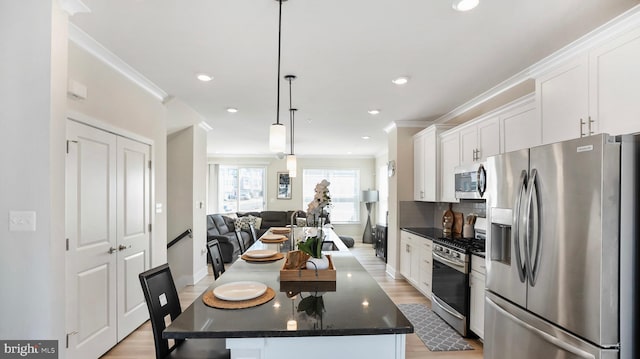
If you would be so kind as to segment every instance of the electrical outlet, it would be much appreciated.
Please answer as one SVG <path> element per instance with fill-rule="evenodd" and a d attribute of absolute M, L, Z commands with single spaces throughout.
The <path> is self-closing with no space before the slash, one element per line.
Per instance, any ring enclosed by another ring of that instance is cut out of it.
<path fill-rule="evenodd" d="M 9 231 L 15 232 L 18 231 L 36 231 L 36 211 L 9 211 Z"/>

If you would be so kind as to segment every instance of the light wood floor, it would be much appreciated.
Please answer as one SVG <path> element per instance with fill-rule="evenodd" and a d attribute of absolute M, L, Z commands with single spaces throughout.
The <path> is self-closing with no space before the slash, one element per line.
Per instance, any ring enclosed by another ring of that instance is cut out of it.
<path fill-rule="evenodd" d="M 396 280 L 385 274 L 385 263 L 375 256 L 370 244 L 356 243 L 355 247 L 350 250 L 396 304 L 411 303 L 423 303 L 430 307 L 430 301 L 404 280 Z M 102 357 L 106 359 L 155 359 L 155 352 L 150 322 L 148 321 L 140 327 Z M 449 352 L 430 352 L 415 334 L 409 334 L 407 338 L 406 359 L 419 359 L 426 358 L 449 359 L 457 358 L 466 359 L 482 359 L 482 344 L 476 340 L 470 340 L 472 346 L 477 349 L 471 351 Z M 191 304 L 213 281 L 213 277 L 211 273 L 194 286 L 189 286 L 180 291 L 179 295 L 183 309 Z"/>

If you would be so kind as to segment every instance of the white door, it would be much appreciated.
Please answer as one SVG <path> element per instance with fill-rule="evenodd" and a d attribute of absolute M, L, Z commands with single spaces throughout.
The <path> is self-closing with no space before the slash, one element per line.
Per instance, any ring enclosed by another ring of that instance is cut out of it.
<path fill-rule="evenodd" d="M 68 152 L 66 162 L 66 233 L 68 241 L 68 250 L 66 256 L 67 327 L 68 339 L 67 358 L 97 358 L 116 343 L 116 207 L 116 136 L 69 120 L 67 124 Z"/>
<path fill-rule="evenodd" d="M 460 165 L 473 164 L 476 160 L 476 154 L 478 149 L 479 149 L 477 137 L 478 137 L 477 133 L 477 126 L 472 126 L 467 128 L 460 131 Z"/>
<path fill-rule="evenodd" d="M 496 155 L 501 153 L 500 148 L 500 123 L 498 117 L 495 117 L 484 120 L 477 125 L 478 133 L 478 152 L 476 156 L 476 161 L 485 161 L 488 157 Z"/>
<path fill-rule="evenodd" d="M 125 337 L 148 319 L 148 312 L 138 277 L 138 274 L 148 269 L 150 264 L 150 182 L 150 146 L 142 143 L 121 137 L 117 138 L 117 243 L 118 247 L 117 264 L 117 284 L 118 342 Z"/>

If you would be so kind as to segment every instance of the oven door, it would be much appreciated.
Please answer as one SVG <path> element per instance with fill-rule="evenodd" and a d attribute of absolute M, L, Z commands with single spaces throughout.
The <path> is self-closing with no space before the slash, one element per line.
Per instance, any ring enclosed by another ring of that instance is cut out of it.
<path fill-rule="evenodd" d="M 434 252 L 433 254 L 432 287 L 432 294 L 436 296 L 438 301 L 442 302 L 464 317 L 468 317 L 469 311 L 469 302 L 470 298 L 469 294 L 468 263 L 462 265 L 451 261 Z"/>

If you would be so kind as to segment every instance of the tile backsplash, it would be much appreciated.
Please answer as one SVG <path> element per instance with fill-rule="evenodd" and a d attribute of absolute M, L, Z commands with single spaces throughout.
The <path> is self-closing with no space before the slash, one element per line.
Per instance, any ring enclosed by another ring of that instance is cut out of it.
<path fill-rule="evenodd" d="M 442 228 L 442 218 L 443 214 L 449 207 L 449 203 L 436 202 L 401 201 L 399 208 L 399 222 L 400 227 L 429 227 Z M 452 210 L 455 212 L 461 212 L 465 218 L 471 213 L 475 213 L 480 217 L 486 217 L 486 203 L 483 201 L 464 201 L 460 203 L 452 203 Z"/>

